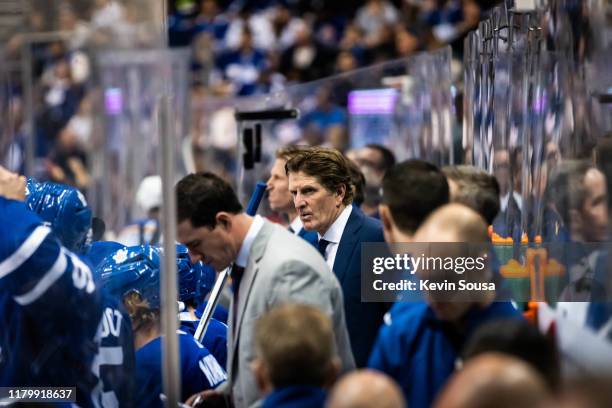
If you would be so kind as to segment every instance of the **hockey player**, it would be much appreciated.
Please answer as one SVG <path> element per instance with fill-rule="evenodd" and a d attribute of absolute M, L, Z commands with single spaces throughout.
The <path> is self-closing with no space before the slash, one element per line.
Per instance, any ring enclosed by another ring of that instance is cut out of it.
<path fill-rule="evenodd" d="M 195 313 L 200 290 L 206 287 L 202 282 L 210 278 L 208 267 L 201 262 L 192 263 L 188 254 L 187 247 L 181 244 L 177 244 L 177 268 L 179 291 L 179 300 L 184 309 L 180 311 L 179 317 L 181 329 L 189 334 L 194 335 L 200 320 Z M 216 319 L 213 315 L 201 344 L 203 345 L 212 353 L 223 368 L 226 368 L 227 354 L 227 325 Z"/>
<path fill-rule="evenodd" d="M 77 403 L 82 406 L 93 406 L 90 397 L 99 380 L 91 369 L 97 350 L 95 336 L 100 317 L 99 295 L 95 288 L 90 268 L 75 255 L 60 244 L 50 227 L 25 206 L 25 179 L 7 171 L 0 166 L 0 281 L 0 386 L 32 386 L 57 387 L 76 386 Z"/>
<path fill-rule="evenodd" d="M 26 203 L 29 208 L 40 216 L 44 221 L 48 222 L 55 233 L 65 247 L 73 252 L 81 254 L 87 252 L 91 239 L 92 213 L 85 198 L 80 191 L 73 187 L 65 185 L 47 182 L 41 183 L 28 178 L 26 193 Z"/>
<path fill-rule="evenodd" d="M 143 245 L 120 250 L 106 258 L 99 267 L 102 285 L 123 301 L 131 319 L 134 336 L 134 344 L 136 351 L 136 376 L 135 381 L 137 406 L 162 407 L 160 396 L 162 391 L 161 340 L 159 301 L 160 249 L 151 246 Z M 179 330 L 179 339 L 182 399 L 186 400 L 189 396 L 197 392 L 215 387 L 226 380 L 226 372 L 206 348 L 198 343 L 191 335 Z"/>

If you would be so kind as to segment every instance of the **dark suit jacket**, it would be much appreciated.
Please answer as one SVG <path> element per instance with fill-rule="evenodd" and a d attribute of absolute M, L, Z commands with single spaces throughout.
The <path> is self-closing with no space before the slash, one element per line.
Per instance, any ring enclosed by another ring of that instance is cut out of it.
<path fill-rule="evenodd" d="M 352 211 L 342 235 L 334 262 L 333 270 L 337 277 L 343 290 L 346 321 L 355 362 L 358 367 L 365 367 L 379 329 L 383 322 L 383 317 L 390 305 L 386 303 L 369 303 L 361 302 L 361 243 L 368 242 L 384 242 L 383 230 L 380 221 L 367 216 L 357 208 L 353 207 Z"/>

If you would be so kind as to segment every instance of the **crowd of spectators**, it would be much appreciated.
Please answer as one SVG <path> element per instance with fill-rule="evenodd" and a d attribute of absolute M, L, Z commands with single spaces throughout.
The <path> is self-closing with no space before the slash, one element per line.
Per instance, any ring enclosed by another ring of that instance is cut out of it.
<path fill-rule="evenodd" d="M 287 83 L 306 82 L 397 58 L 409 56 L 416 52 L 435 49 L 451 43 L 457 57 L 461 57 L 463 39 L 466 33 L 476 27 L 481 15 L 493 4 L 472 0 L 433 1 L 379 0 L 326 2 L 290 0 L 234 1 L 208 0 L 192 0 L 172 2 L 169 23 L 169 42 L 172 47 L 193 47 L 192 71 L 194 80 L 208 85 L 213 93 L 219 95 L 246 95 L 268 93 Z"/>

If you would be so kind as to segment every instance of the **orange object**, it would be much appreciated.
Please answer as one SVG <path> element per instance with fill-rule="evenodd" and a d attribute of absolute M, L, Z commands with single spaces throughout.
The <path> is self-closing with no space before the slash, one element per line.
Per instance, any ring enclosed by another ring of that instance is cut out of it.
<path fill-rule="evenodd" d="M 535 326 L 537 326 L 538 304 L 537 302 L 531 301 L 529 301 L 527 306 L 527 310 L 523 313 L 523 315 L 527 321 L 531 324 Z"/>
<path fill-rule="evenodd" d="M 500 266 L 500 273 L 506 278 L 522 278 L 529 277 L 526 268 L 515 259 L 510 259 L 507 264 Z"/>
<path fill-rule="evenodd" d="M 536 244 L 540 244 L 542 243 L 542 239 L 541 235 L 536 235 L 534 239 L 534 241 Z"/>
<path fill-rule="evenodd" d="M 531 293 L 531 300 L 534 301 L 538 300 L 543 302 L 545 299 L 545 285 L 544 285 L 547 266 L 548 261 L 547 256 L 547 250 L 544 248 L 534 249 L 536 248 L 528 248 L 525 253 L 527 271 L 530 277 Z M 538 258 L 538 264 L 540 272 L 536 278 L 535 258 Z"/>

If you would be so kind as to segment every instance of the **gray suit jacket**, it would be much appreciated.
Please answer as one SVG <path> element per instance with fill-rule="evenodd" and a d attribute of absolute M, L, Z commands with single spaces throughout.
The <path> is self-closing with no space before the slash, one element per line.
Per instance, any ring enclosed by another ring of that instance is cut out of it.
<path fill-rule="evenodd" d="M 230 307 L 228 339 L 228 381 L 227 386 L 237 408 L 247 407 L 256 403 L 263 397 L 259 391 L 250 367 L 255 356 L 253 330 L 256 320 L 276 305 L 284 303 L 298 303 L 316 306 L 326 313 L 332 320 L 335 333 L 335 341 L 343 372 L 355 369 L 355 364 L 346 327 L 342 291 L 336 277 L 313 246 L 279 226 L 266 221 L 253 242 L 249 255 L 247 266 L 240 284 L 237 313 L 233 316 L 233 303 Z"/>

